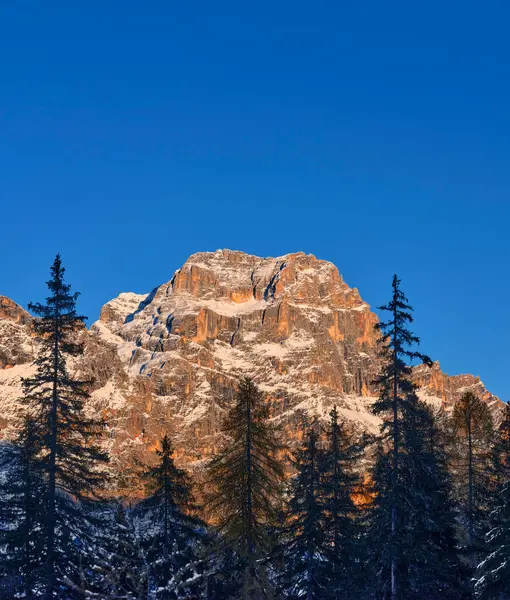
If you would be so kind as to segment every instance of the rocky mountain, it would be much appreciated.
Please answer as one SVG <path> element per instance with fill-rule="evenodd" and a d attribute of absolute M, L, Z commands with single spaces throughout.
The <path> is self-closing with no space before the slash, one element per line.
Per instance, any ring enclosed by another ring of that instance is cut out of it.
<path fill-rule="evenodd" d="M 30 327 L 32 319 L 28 312 L 8 298 L 0 295 L 0 369 L 5 369 L 20 364 L 28 362 L 32 357 L 34 353 L 33 341 L 30 334 Z"/>
<path fill-rule="evenodd" d="M 198 465 L 214 450 L 220 439 L 219 428 L 240 377 L 252 376 L 266 395 L 274 419 L 283 422 L 288 436 L 297 437 L 304 416 L 326 417 L 332 405 L 336 403 L 342 416 L 358 429 L 377 431 L 380 421 L 370 413 L 374 395 L 373 381 L 379 365 L 374 328 L 377 318 L 355 288 L 348 287 L 333 264 L 299 252 L 276 258 L 261 258 L 233 250 L 193 254 L 171 279 L 146 295 L 123 293 L 103 306 L 99 320 L 83 333 L 87 352 L 72 366 L 84 376 L 95 379 L 90 409 L 104 415 L 108 423 L 107 443 L 115 456 L 120 473 L 125 462 L 142 458 L 166 430 L 175 436 L 179 459 L 189 465 Z M 9 299 L 0 296 L 0 422 L 5 437 L 10 435 L 15 425 L 21 376 L 33 371 L 31 364 L 37 348 L 29 314 Z M 431 369 L 421 366 L 414 369 L 422 397 L 449 410 L 467 388 L 475 391 L 496 410 L 501 401 L 487 391 L 480 380 L 470 375 L 447 376 L 436 362 Z"/>

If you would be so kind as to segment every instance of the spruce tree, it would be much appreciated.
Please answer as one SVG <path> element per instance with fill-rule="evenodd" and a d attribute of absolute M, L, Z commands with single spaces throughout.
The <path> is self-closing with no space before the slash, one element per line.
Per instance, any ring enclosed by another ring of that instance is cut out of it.
<path fill-rule="evenodd" d="M 395 600 L 429 598 L 458 598 L 463 593 L 459 584 L 461 577 L 454 536 L 454 518 L 450 484 L 444 455 L 440 451 L 439 437 L 435 423 L 430 411 L 417 397 L 410 361 L 419 359 L 430 366 L 430 358 L 412 349 L 420 341 L 408 328 L 413 319 L 412 308 L 400 288 L 400 280 L 394 275 L 392 300 L 380 309 L 391 314 L 388 321 L 380 323 L 383 369 L 379 379 L 380 395 L 373 412 L 383 417 L 382 438 L 373 475 L 375 495 L 372 515 L 371 540 L 377 577 L 377 590 L 380 597 Z"/>
<path fill-rule="evenodd" d="M 492 457 L 494 480 L 497 486 L 504 485 L 510 477 L 510 404 L 505 403 L 501 415 L 501 421 L 496 431 L 492 453 Z"/>
<path fill-rule="evenodd" d="M 486 536 L 487 556 L 478 566 L 475 593 L 476 597 L 485 600 L 508 600 L 510 596 L 510 405 L 506 404 L 504 408 L 502 421 L 498 429 L 495 447 L 496 463 L 496 490 L 492 511 L 490 515 L 488 532 Z"/>
<path fill-rule="evenodd" d="M 104 502 L 92 507 L 96 524 L 93 541 L 96 549 L 94 563 L 89 570 L 89 575 L 87 583 L 87 595 L 92 598 L 96 597 L 106 600 L 146 600 L 148 593 L 147 567 L 136 533 L 131 510 L 119 502 Z"/>
<path fill-rule="evenodd" d="M 368 562 L 372 571 L 367 579 L 365 593 L 370 600 L 389 600 L 391 592 L 390 582 L 391 578 L 391 566 L 393 554 L 393 544 L 389 541 L 392 525 L 392 500 L 391 487 L 392 479 L 391 454 L 380 439 L 378 440 L 376 450 L 374 463 L 371 470 L 371 483 L 369 491 L 372 500 L 368 507 L 366 539 Z"/>
<path fill-rule="evenodd" d="M 363 550 L 359 513 L 354 501 L 355 494 L 360 491 L 361 481 L 356 469 L 362 453 L 362 444 L 354 444 L 345 428 L 338 420 L 338 412 L 335 407 L 330 414 L 330 420 L 323 440 L 318 435 L 319 425 L 316 421 L 306 429 L 303 444 L 292 461 L 296 474 L 290 481 L 288 494 L 289 498 L 283 547 L 283 566 L 280 578 L 282 588 L 288 598 L 295 598 L 348 600 L 359 593 L 361 583 L 360 579 Z"/>
<path fill-rule="evenodd" d="M 107 456 L 98 448 L 97 439 L 101 434 L 102 423 L 88 417 L 85 412 L 85 403 L 89 397 L 88 388 L 89 382 L 79 380 L 70 373 L 67 361 L 83 353 L 83 344 L 78 340 L 85 319 L 76 312 L 77 293 L 72 293 L 70 285 L 64 282 L 64 268 L 58 254 L 51 268 L 51 278 L 47 283 L 50 293 L 44 304 L 30 304 L 29 309 L 35 314 L 34 329 L 40 344 L 40 351 L 35 363 L 37 370 L 34 376 L 23 380 L 24 394 L 22 401 L 28 412 L 37 424 L 37 462 L 45 480 L 44 506 L 45 514 L 44 531 L 45 545 L 44 560 L 45 600 L 75 594 L 73 579 L 77 569 L 71 565 L 72 558 L 84 544 L 87 528 L 81 521 L 80 501 L 92 496 L 104 481 L 104 475 L 98 467 L 107 461 Z"/>
<path fill-rule="evenodd" d="M 407 497 L 409 506 L 406 522 L 407 545 L 406 557 L 409 585 L 408 598 L 417 600 L 425 597 L 431 600 L 442 600 L 464 598 L 467 593 L 467 578 L 459 559 L 456 536 L 456 517 L 451 478 L 448 468 L 448 460 L 445 445 L 430 408 L 422 402 L 416 401 L 412 411 L 404 421 L 404 445 L 407 449 L 403 461 L 403 481 L 409 492 Z"/>
<path fill-rule="evenodd" d="M 202 558 L 206 580 L 205 598 L 208 600 L 217 600 L 236 599 L 240 597 L 241 591 L 241 586 L 238 581 L 239 563 L 238 558 L 232 549 L 221 543 L 221 539 L 211 539 L 207 547 L 204 547 Z"/>
<path fill-rule="evenodd" d="M 197 593 L 205 585 L 205 581 L 196 568 L 199 562 L 200 546 L 205 536 L 203 525 L 193 514 L 196 510 L 192 493 L 190 479 L 185 471 L 176 467 L 173 458 L 173 451 L 170 439 L 166 434 L 161 441 L 161 449 L 155 450 L 159 461 L 145 473 L 149 495 L 135 509 L 137 531 L 148 568 L 149 588 L 155 590 L 155 598 L 165 600 L 180 598 L 185 594 Z"/>
<path fill-rule="evenodd" d="M 494 440 L 493 420 L 487 405 L 472 392 L 466 392 L 455 405 L 451 423 L 454 435 L 453 464 L 460 518 L 466 534 L 466 546 L 465 550 L 469 566 L 474 568 L 480 555 L 484 552 L 483 534 L 487 526 L 487 519 L 490 511 L 491 493 L 493 489 L 492 460 L 492 444 Z"/>
<path fill-rule="evenodd" d="M 35 423 L 30 417 L 26 416 L 15 444 L 11 445 L 8 452 L 4 450 L 0 467 L 6 477 L 6 481 L 0 494 L 0 545 L 4 559 L 2 563 L 2 577 L 6 583 L 6 587 L 3 591 L 4 598 L 22 594 L 29 600 L 35 597 L 40 591 L 40 580 L 44 542 L 42 531 L 45 514 L 41 499 L 44 494 L 43 481 L 35 459 L 38 451 L 38 442 Z M 7 580 L 9 582 L 10 591 L 7 590 Z"/>
<path fill-rule="evenodd" d="M 326 598 L 332 590 L 332 579 L 327 562 L 327 546 L 329 541 L 326 531 L 325 497 L 321 485 L 321 467 L 323 463 L 323 451 L 319 448 L 316 423 L 307 429 L 301 448 L 297 451 L 292 462 L 297 474 L 292 478 L 289 488 L 289 503 L 283 555 L 284 567 L 281 578 L 284 595 L 290 600 L 298 599 L 315 600 Z"/>
<path fill-rule="evenodd" d="M 420 600 L 425 597 L 434 600 L 456 599 L 464 598 L 466 593 L 465 576 L 459 560 L 455 534 L 455 515 L 450 477 L 447 468 L 447 457 L 441 437 L 429 408 L 415 398 L 414 403 L 407 406 L 400 424 L 402 435 L 399 460 L 399 536 L 397 540 L 400 557 L 398 565 L 398 597 L 408 600 Z M 388 538 L 391 534 L 392 495 L 392 456 L 381 443 L 378 452 L 376 466 L 373 473 L 374 488 L 376 493 L 372 510 L 369 542 L 372 549 L 372 562 L 376 568 L 375 589 L 377 598 L 391 598 L 391 565 L 394 549 Z"/>
<path fill-rule="evenodd" d="M 212 459 L 208 469 L 209 480 L 213 490 L 209 498 L 207 509 L 217 524 L 219 533 L 238 559 L 237 573 L 243 598 L 254 600 L 272 597 L 272 588 L 265 566 L 265 561 L 272 548 L 270 528 L 278 524 L 281 490 L 284 472 L 277 455 L 280 448 L 276 435 L 276 428 L 269 421 L 269 409 L 256 385 L 247 378 L 240 382 L 234 405 L 228 412 L 223 428 L 227 441 L 219 454 Z"/>
<path fill-rule="evenodd" d="M 401 469 L 404 415 L 415 401 L 415 387 L 411 380 L 411 368 L 407 362 L 418 359 L 427 364 L 431 364 L 430 358 L 412 349 L 419 343 L 419 339 L 408 329 L 408 325 L 413 322 L 412 309 L 405 295 L 400 288 L 400 280 L 394 275 L 392 285 L 392 298 L 388 304 L 379 309 L 390 314 L 388 321 L 378 323 L 377 328 L 381 334 L 380 340 L 383 363 L 383 370 L 377 381 L 380 389 L 379 399 L 374 406 L 374 414 L 383 416 L 382 433 L 386 440 L 391 456 L 389 464 L 391 479 L 389 484 L 390 523 L 391 529 L 387 534 L 385 551 L 390 561 L 389 587 L 391 600 L 400 600 L 403 596 L 400 588 L 405 586 L 405 561 L 403 541 L 405 534 L 403 519 L 406 510 L 405 491 L 400 474 Z"/>
<path fill-rule="evenodd" d="M 330 420 L 326 435 L 326 445 L 322 454 L 320 489 L 323 501 L 326 546 L 325 551 L 326 565 L 330 582 L 328 589 L 328 596 L 337 600 L 347 600 L 353 597 L 359 589 L 363 546 L 360 523 L 360 512 L 354 501 L 355 494 L 361 489 L 362 485 L 359 470 L 364 444 L 354 442 L 349 435 L 344 424 L 340 423 L 336 405 L 330 413 Z"/>

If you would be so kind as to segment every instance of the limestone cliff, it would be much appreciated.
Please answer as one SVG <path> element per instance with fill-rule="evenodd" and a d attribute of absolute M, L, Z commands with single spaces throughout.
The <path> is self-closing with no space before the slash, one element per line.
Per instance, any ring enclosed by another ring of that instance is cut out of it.
<path fill-rule="evenodd" d="M 16 365 L 28 362 L 33 358 L 34 354 L 33 342 L 31 334 L 31 328 L 32 318 L 27 311 L 5 296 L 0 296 L 0 369 L 11 368 Z"/>
<path fill-rule="evenodd" d="M 240 377 L 251 376 L 265 393 L 273 418 L 283 421 L 288 437 L 296 436 L 304 416 L 326 417 L 332 405 L 336 403 L 343 418 L 359 429 L 377 431 L 379 420 L 370 413 L 375 391 L 373 382 L 380 366 L 374 329 L 377 318 L 355 288 L 348 287 L 333 264 L 299 252 L 276 258 L 262 258 L 224 249 L 213 253 L 195 253 L 171 279 L 146 295 L 124 293 L 103 306 L 100 318 L 88 331 L 80 331 L 86 342 L 86 352 L 72 367 L 95 381 L 89 410 L 102 413 L 110 424 L 106 443 L 113 452 L 121 486 L 129 486 L 129 480 L 122 481 L 123 465 L 144 457 L 164 432 L 170 431 L 175 438 L 179 458 L 186 464 L 198 465 L 217 447 L 221 422 Z M 13 302 L 0 297 L 0 409 L 6 426 L 14 419 L 20 375 L 30 371 L 36 343 L 31 336 L 31 316 Z M 418 367 L 414 373 L 421 387 L 420 395 L 432 403 L 450 408 L 465 388 L 474 389 L 493 407 L 501 402 L 484 389 L 482 382 L 469 375 L 449 376 L 442 373 L 437 363 L 432 369 Z"/>

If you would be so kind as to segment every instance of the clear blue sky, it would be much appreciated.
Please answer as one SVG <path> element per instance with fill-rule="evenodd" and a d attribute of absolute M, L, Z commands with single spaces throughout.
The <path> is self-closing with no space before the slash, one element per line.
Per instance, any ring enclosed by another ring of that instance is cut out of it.
<path fill-rule="evenodd" d="M 470 372 L 480 375 L 492 391 L 510 400 L 509 358 L 510 92 L 509 3 L 502 2 L 259 1 L 259 2 L 65 0 L 0 2 L 0 209 L 1 231 L 0 292 L 23 304 L 44 297 L 49 264 L 57 251 L 62 253 L 71 284 L 82 293 L 81 308 L 93 321 L 103 303 L 122 291 L 144 292 L 169 279 L 191 252 L 228 247 L 264 256 L 302 250 L 335 262 L 346 279 L 374 307 L 387 300 L 393 271 L 397 271 L 416 310 L 416 328 L 425 350 L 450 373 Z"/>

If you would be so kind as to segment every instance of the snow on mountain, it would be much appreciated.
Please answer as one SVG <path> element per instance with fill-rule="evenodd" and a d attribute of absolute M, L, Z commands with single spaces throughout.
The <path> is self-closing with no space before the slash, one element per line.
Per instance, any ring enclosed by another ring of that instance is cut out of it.
<path fill-rule="evenodd" d="M 86 354 L 74 364 L 77 371 L 96 379 L 90 407 L 108 420 L 108 443 L 119 469 L 143 458 L 165 431 L 175 437 L 178 457 L 183 464 L 198 464 L 218 446 L 222 418 L 232 399 L 239 377 L 251 376 L 265 393 L 273 418 L 284 423 L 288 437 L 296 437 L 304 417 L 326 418 L 333 404 L 354 428 L 376 432 L 381 421 L 370 412 L 376 390 L 372 384 L 379 367 L 375 329 L 377 318 L 355 288 L 348 287 L 333 264 L 299 252 L 275 258 L 261 258 L 236 251 L 222 250 L 193 254 L 170 280 L 146 295 L 123 293 L 103 306 L 99 320 L 86 333 Z M 435 405 L 450 408 L 465 388 L 473 388 L 494 407 L 501 401 L 486 391 L 481 382 L 470 375 L 449 377 L 435 364 L 432 369 L 418 368 L 415 375 L 422 386 L 420 394 Z M 34 342 L 30 334 L 30 319 L 0 311 L 0 356 L 10 356 L 0 367 L 15 364 L 21 373 L 30 368 Z M 0 408 L 7 424 L 19 393 L 19 375 L 14 369 L 0 369 Z M 24 351 L 16 357 L 8 332 L 15 325 L 20 342 L 15 345 Z"/>

